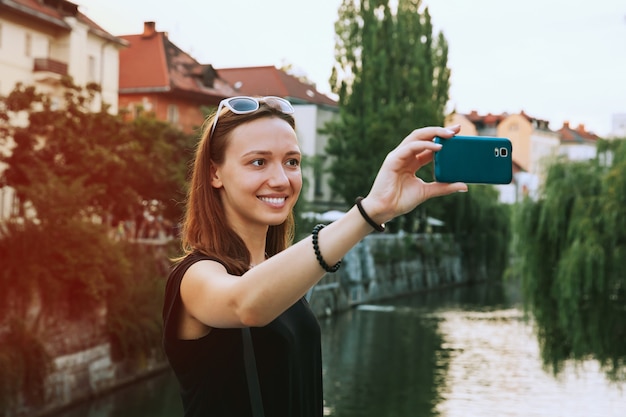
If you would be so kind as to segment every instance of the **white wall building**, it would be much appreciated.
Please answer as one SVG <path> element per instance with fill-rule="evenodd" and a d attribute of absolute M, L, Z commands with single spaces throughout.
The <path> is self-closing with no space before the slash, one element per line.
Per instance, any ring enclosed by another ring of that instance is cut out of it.
<path fill-rule="evenodd" d="M 36 87 L 39 92 L 49 95 L 53 101 L 62 102 L 63 92 L 60 82 L 64 76 L 72 77 L 76 85 L 83 86 L 92 82 L 99 84 L 103 92 L 92 104 L 92 111 L 99 111 L 103 102 L 108 104 L 111 112 L 116 113 L 118 108 L 119 50 L 126 45 L 125 41 L 108 33 L 80 12 L 77 5 L 65 0 L 0 0 L 0 95 L 6 96 L 14 89 L 17 83 Z M 13 190 L 0 184 L 0 220 L 9 217 L 13 211 L 15 203 Z M 4 141 L 0 141 L 0 152 L 10 152 L 12 145 L 9 137 Z M 0 173 L 6 168 L 0 165 Z"/>
<path fill-rule="evenodd" d="M 119 50 L 126 45 L 125 41 L 108 33 L 80 12 L 77 5 L 68 1 L 41 0 L 37 2 L 18 0 L 0 0 L 0 94 L 7 95 L 18 82 L 37 86 L 41 91 L 59 97 L 63 96 L 58 81 L 65 75 L 71 76 L 76 84 L 83 86 L 92 81 L 102 86 L 102 100 L 110 105 L 112 112 L 117 112 L 119 69 Z M 97 100 L 94 110 L 98 110 L 101 102 Z"/>

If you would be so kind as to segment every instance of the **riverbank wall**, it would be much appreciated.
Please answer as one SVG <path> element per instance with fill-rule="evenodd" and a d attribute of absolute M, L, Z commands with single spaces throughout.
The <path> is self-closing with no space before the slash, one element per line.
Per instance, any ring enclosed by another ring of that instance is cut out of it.
<path fill-rule="evenodd" d="M 373 302 L 418 292 L 466 283 L 473 279 L 480 278 L 480 271 L 466 271 L 463 266 L 461 251 L 448 235 L 433 234 L 372 234 L 357 245 L 344 258 L 339 272 L 327 274 L 311 291 L 309 301 L 312 309 L 319 318 L 344 311 L 360 304 Z M 64 349 L 51 348 L 53 371 L 48 375 L 45 385 L 45 405 L 37 408 L 26 405 L 27 401 L 19 400 L 20 406 L 8 410 L 0 410 L 0 417 L 19 417 L 24 416 L 39 417 L 51 415 L 78 402 L 99 396 L 109 391 L 167 369 L 162 352 L 158 351 L 138 365 L 113 361 L 110 344 L 106 339 L 106 333 L 103 329 L 103 312 L 99 311 L 92 317 L 84 316 L 71 325 L 59 323 L 54 324 L 54 318 L 50 318 L 50 332 Z M 74 351 L 68 347 L 73 345 L 82 347 Z M 78 343 L 74 343 L 75 339 L 81 339 Z"/>
<path fill-rule="evenodd" d="M 335 273 L 329 273 L 311 290 L 309 303 L 317 316 L 322 317 L 341 312 L 360 304 L 370 303 L 423 291 L 468 283 L 472 280 L 481 280 L 486 278 L 486 268 L 482 265 L 478 271 L 468 271 L 462 261 L 462 254 L 458 246 L 448 235 L 434 234 L 379 234 L 369 236 L 354 247 L 343 259 L 341 268 Z"/>

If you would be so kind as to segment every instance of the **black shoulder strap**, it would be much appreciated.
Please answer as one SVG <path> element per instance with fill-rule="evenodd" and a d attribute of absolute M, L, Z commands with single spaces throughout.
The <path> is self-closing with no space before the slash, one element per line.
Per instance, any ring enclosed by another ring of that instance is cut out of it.
<path fill-rule="evenodd" d="M 243 345 L 245 365 L 250 399 L 251 406 L 254 417 L 264 417 L 264 411 L 262 401 L 254 351 L 253 346 L 250 328 L 242 328 Z"/>

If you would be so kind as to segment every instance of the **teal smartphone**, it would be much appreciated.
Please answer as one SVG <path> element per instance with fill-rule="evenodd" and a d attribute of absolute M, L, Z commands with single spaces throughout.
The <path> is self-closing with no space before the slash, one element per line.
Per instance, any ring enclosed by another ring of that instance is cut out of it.
<path fill-rule="evenodd" d="M 434 176 L 436 181 L 448 183 L 457 182 L 484 184 L 509 184 L 512 180 L 512 144 L 508 138 L 483 136 L 457 136 L 447 139 L 436 137 L 433 142 L 442 144 L 442 148 L 434 154 Z"/>

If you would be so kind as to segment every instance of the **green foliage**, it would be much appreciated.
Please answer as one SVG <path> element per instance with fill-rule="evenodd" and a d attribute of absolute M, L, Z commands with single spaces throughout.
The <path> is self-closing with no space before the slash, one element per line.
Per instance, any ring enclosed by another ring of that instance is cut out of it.
<path fill-rule="evenodd" d="M 420 0 L 402 0 L 395 2 L 380 0 L 344 0 L 339 10 L 339 17 L 336 24 L 336 64 L 330 81 L 340 99 L 340 118 L 326 126 L 329 142 L 326 151 L 333 158 L 330 170 L 334 179 L 330 186 L 351 205 L 356 196 L 366 194 L 386 154 L 415 128 L 444 124 L 444 114 L 449 95 L 448 44 L 442 33 L 434 34 L 429 11 Z M 507 207 L 498 203 L 496 190 L 491 186 L 472 186 L 469 193 L 431 200 L 414 211 L 388 224 L 389 231 L 396 232 L 403 229 L 409 232 L 425 231 L 426 217 L 431 216 L 444 220 L 446 224 L 444 231 L 453 233 L 463 252 L 464 264 L 478 279 L 486 274 L 478 269 L 482 265 L 488 265 L 487 275 L 500 277 L 508 264 L 510 232 L 510 214 Z M 433 181 L 432 165 L 428 165 L 416 174 L 426 181 Z"/>
<path fill-rule="evenodd" d="M 99 301 L 103 300 L 106 294 L 122 276 L 126 276 L 127 262 L 118 245 L 108 238 L 106 230 L 103 226 L 72 219 L 65 221 L 59 220 L 55 222 L 37 223 L 29 221 L 23 224 L 11 223 L 5 225 L 5 233 L 0 240 L 0 252 L 3 256 L 3 267 L 0 271 L 0 285 L 7 290 L 0 292 L 0 305 L 5 315 L 9 309 L 21 311 L 24 316 L 32 293 L 35 289 L 41 294 L 42 314 L 58 316 L 68 306 L 67 317 L 58 317 L 63 319 L 91 308 Z"/>
<path fill-rule="evenodd" d="M 0 155 L 0 161 L 9 165 L 1 175 L 1 181 L 15 189 L 21 203 L 22 215 L 31 207 L 42 221 L 55 218 L 98 216 L 102 218 L 134 218 L 136 212 L 142 210 L 142 202 L 156 200 L 165 208 L 164 214 L 175 224 L 183 212 L 177 200 L 183 200 L 187 166 L 192 154 L 193 138 L 150 116 L 143 116 L 130 123 L 125 122 L 121 116 L 111 115 L 104 110 L 94 113 L 88 109 L 93 98 L 94 87 L 81 88 L 67 81 L 63 105 L 55 104 L 50 97 L 36 93 L 32 86 L 18 85 L 0 104 L 0 143 L 11 147 L 11 153 Z M 26 124 L 15 121 L 27 120 Z"/>
<path fill-rule="evenodd" d="M 7 324 L 8 331 L 0 336 L 0 409 L 8 409 L 15 405 L 16 400 L 21 393 L 26 402 L 33 404 L 43 404 L 45 394 L 44 379 L 52 368 L 52 363 L 42 344 L 35 335 L 28 331 L 20 321 L 14 320 Z"/>
<path fill-rule="evenodd" d="M 141 201 L 155 200 L 159 201 L 162 208 L 164 217 L 175 224 L 182 218 L 185 195 L 190 164 L 195 150 L 196 139 L 194 135 L 185 134 L 167 123 L 157 120 L 153 115 L 144 115 L 135 119 L 130 125 L 132 136 L 133 150 L 129 152 L 131 172 L 126 173 L 127 179 L 134 188 L 139 191 Z"/>
<path fill-rule="evenodd" d="M 447 42 L 441 34 L 434 38 L 430 15 L 427 8 L 422 8 L 421 1 L 411 0 L 399 0 L 395 11 L 391 6 L 394 2 L 367 0 L 359 2 L 345 0 L 340 8 L 336 28 L 335 64 L 331 81 L 339 98 L 340 108 L 339 119 L 328 124 L 324 129 L 329 136 L 327 153 L 334 157 L 330 170 L 334 179 L 330 186 L 350 205 L 356 196 L 365 194 L 371 185 L 377 170 L 386 155 L 399 141 L 417 127 L 443 124 L 445 107 L 448 97 L 450 71 L 447 66 Z M 432 178 L 432 173 L 419 173 L 427 179 Z"/>
<path fill-rule="evenodd" d="M 598 146 L 598 159 L 587 162 L 572 162 L 560 161 L 551 166 L 548 172 L 545 188 L 538 202 L 527 201 L 522 204 L 515 217 L 515 232 L 519 237 L 517 271 L 522 277 L 526 303 L 536 321 L 545 364 L 558 373 L 566 359 L 581 360 L 591 356 L 596 358 L 612 378 L 624 377 L 624 366 L 626 362 L 626 308 L 626 280 L 622 270 L 623 260 L 626 253 L 626 140 L 611 143 L 601 142 Z"/>
<path fill-rule="evenodd" d="M 22 332 L 34 291 L 40 296 L 40 317 L 54 317 L 58 321 L 70 320 L 93 310 L 104 303 L 107 307 L 107 331 L 115 360 L 125 360 L 128 364 L 141 367 L 145 360 L 159 352 L 161 329 L 161 310 L 168 255 L 162 248 L 114 241 L 109 238 L 104 227 L 83 221 L 73 220 L 64 223 L 35 224 L 31 222 L 21 225 L 9 223 L 0 242 L 0 252 L 4 265 L 0 272 L 0 285 L 7 290 L 0 292 L 0 317 L 16 317 L 11 332 L 0 337 L 2 344 L 0 351 L 0 400 L 7 403 L 14 401 L 16 392 L 33 393 L 33 397 L 25 398 L 31 404 L 36 404 L 42 394 L 39 390 L 50 369 L 47 356 L 36 327 Z M 23 381 L 22 385 L 14 385 L 16 381 Z"/>
<path fill-rule="evenodd" d="M 167 266 L 162 264 L 168 255 L 162 247 L 157 247 L 129 244 L 125 244 L 125 258 L 133 260 L 126 276 L 116 282 L 115 288 L 108 293 L 107 302 L 108 309 L 107 322 L 107 330 L 112 346 L 112 355 L 114 360 L 120 360 L 124 359 L 140 367 L 148 357 L 153 356 L 160 346 L 162 331 L 161 312 L 166 278 L 168 273 Z"/>
<path fill-rule="evenodd" d="M 130 123 L 103 110 L 96 113 L 88 111 L 98 86 L 77 87 L 68 79 L 63 81 L 66 92 L 61 103 L 36 92 L 35 87 L 19 85 L 6 97 L 0 98 L 0 145 L 11 150 L 0 154 L 0 160 L 6 167 L 0 174 L 0 184 L 12 187 L 17 194 L 18 212 L 0 225 L 0 285 L 3 289 L 0 293 L 0 401 L 7 406 L 15 403 L 16 395 L 26 395 L 25 402 L 34 403 L 43 399 L 43 382 L 50 369 L 45 343 L 38 331 L 38 319 L 26 321 L 35 301 L 38 317 L 53 317 L 63 322 L 107 305 L 107 329 L 116 359 L 123 359 L 136 364 L 160 351 L 160 314 L 168 254 L 152 248 L 111 239 L 108 220 L 133 218 L 145 201 L 156 202 L 173 223 L 179 221 L 181 210 L 176 200 L 183 199 L 188 160 L 192 158 L 193 138 L 150 116 L 141 117 Z"/>
<path fill-rule="evenodd" d="M 498 191 L 494 186 L 470 184 L 468 193 L 459 193 L 434 201 L 426 202 L 423 209 L 444 222 L 444 226 L 442 231 L 452 233 L 460 246 L 463 256 L 463 264 L 471 276 L 478 280 L 486 278 L 493 279 L 501 279 L 509 264 L 511 235 L 511 207 L 498 201 Z M 481 270 L 482 266 L 486 266 L 486 271 Z"/>

